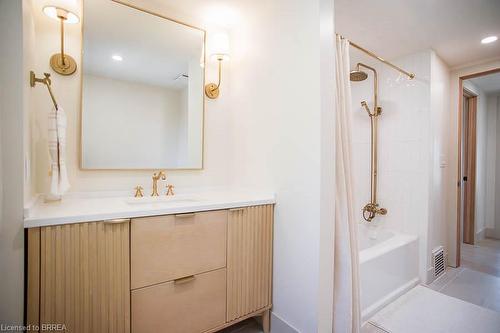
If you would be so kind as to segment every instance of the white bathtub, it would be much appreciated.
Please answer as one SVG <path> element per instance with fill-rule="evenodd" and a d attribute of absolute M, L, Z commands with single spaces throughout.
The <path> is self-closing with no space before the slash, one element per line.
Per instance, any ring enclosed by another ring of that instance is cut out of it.
<path fill-rule="evenodd" d="M 409 235 L 383 229 L 379 227 L 372 227 L 364 224 L 360 224 L 358 238 L 359 238 L 360 280 L 361 306 L 363 322 L 367 320 L 379 310 L 386 305 L 419 283 L 418 274 L 418 237 L 414 235 Z"/>

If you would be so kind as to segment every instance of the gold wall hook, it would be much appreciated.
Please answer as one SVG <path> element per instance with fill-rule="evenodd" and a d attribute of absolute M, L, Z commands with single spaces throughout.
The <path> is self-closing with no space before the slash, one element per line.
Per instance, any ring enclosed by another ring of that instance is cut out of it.
<path fill-rule="evenodd" d="M 77 15 L 65 9 L 58 7 L 48 6 L 43 8 L 44 13 L 51 18 L 56 19 L 60 22 L 60 53 L 55 54 L 51 56 L 50 60 L 50 64 L 52 69 L 59 74 L 64 75 L 71 75 L 76 71 L 77 67 L 76 61 L 69 54 L 65 54 L 64 45 L 64 31 L 65 23 L 78 23 L 79 19 Z"/>

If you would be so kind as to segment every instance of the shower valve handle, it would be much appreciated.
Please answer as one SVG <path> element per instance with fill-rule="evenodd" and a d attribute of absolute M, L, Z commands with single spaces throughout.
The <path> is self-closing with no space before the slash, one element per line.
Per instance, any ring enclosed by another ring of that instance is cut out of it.
<path fill-rule="evenodd" d="M 364 206 L 363 211 L 363 216 L 366 221 L 371 222 L 372 219 L 377 215 L 386 215 L 387 213 L 387 209 L 385 208 L 379 207 L 378 204 L 369 203 Z M 369 213 L 367 218 L 366 213 Z"/>

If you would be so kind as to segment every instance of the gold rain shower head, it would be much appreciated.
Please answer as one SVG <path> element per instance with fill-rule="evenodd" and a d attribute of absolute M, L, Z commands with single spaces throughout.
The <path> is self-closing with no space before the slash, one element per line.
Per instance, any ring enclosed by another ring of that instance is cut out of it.
<path fill-rule="evenodd" d="M 363 65 L 365 64 L 359 63 L 356 65 L 356 69 L 352 71 L 350 71 L 350 80 L 356 82 L 363 81 L 367 79 L 368 78 L 368 74 L 360 69 L 360 66 L 363 66 L 372 70 L 375 72 L 375 70 L 368 66 Z"/>
<path fill-rule="evenodd" d="M 357 82 L 366 80 L 368 76 L 369 75 L 365 72 L 358 69 L 360 68 L 357 69 L 350 72 L 350 80 L 353 81 Z"/>

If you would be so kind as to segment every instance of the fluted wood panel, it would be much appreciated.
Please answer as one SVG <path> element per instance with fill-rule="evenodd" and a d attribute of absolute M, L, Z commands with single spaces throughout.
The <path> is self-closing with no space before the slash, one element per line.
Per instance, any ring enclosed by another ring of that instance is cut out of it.
<path fill-rule="evenodd" d="M 232 321 L 270 305 L 272 289 L 272 251 L 273 229 L 273 205 L 262 205 L 233 210 L 229 211 L 228 227 L 227 274 L 227 322 Z"/>
<path fill-rule="evenodd" d="M 27 323 L 31 328 L 31 332 L 40 332 L 35 328 L 39 327 L 39 313 L 40 281 L 40 227 L 28 229 L 27 233 L 28 241 L 28 256 L 27 279 L 27 310 L 26 317 Z"/>
<path fill-rule="evenodd" d="M 96 333 L 126 333 L 130 332 L 130 279 L 129 256 L 129 223 L 109 224 L 102 222 L 94 222 L 51 226 L 41 228 L 40 243 L 41 260 L 40 265 L 40 323 L 58 323 L 66 325 L 66 332 L 81 333 L 91 332 Z"/>

